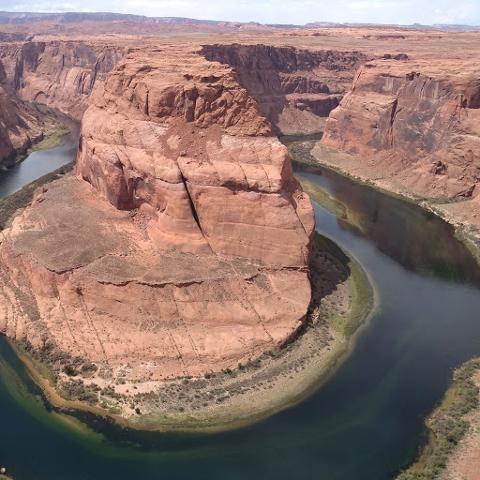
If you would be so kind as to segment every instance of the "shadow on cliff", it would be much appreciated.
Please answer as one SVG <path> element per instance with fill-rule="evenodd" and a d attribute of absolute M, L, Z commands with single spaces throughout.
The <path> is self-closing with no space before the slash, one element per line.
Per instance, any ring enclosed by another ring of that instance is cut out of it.
<path fill-rule="evenodd" d="M 292 123 L 291 127 L 304 129 L 309 120 L 305 115 L 315 118 L 326 118 L 338 104 L 345 88 L 337 78 L 339 71 L 344 75 L 350 73 L 352 80 L 355 69 L 364 61 L 364 56 L 357 52 L 308 51 L 289 47 L 276 47 L 262 44 L 252 45 L 242 45 L 238 44 L 224 45 L 217 44 L 202 46 L 201 54 L 209 61 L 216 61 L 232 67 L 237 74 L 240 83 L 257 102 L 263 115 L 271 122 L 274 134 L 279 135 L 283 132 L 279 126 L 284 114 L 283 123 Z M 335 95 L 331 95 L 333 87 Z"/>

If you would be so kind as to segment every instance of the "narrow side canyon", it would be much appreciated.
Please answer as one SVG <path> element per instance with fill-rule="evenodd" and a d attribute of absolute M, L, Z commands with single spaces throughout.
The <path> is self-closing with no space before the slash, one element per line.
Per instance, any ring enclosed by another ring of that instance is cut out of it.
<path fill-rule="evenodd" d="M 326 119 L 332 110 L 336 108 L 351 84 L 356 70 L 369 57 L 357 51 L 309 50 L 290 47 L 278 47 L 267 45 L 216 44 L 202 46 L 202 53 L 207 59 L 217 61 L 235 68 L 239 81 L 257 101 L 263 114 L 270 120 L 277 134 L 302 134 L 316 133 L 324 129 Z"/>

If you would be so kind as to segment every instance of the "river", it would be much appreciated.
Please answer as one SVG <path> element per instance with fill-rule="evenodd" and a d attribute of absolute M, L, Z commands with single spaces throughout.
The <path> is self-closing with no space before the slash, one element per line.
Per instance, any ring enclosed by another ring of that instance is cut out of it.
<path fill-rule="evenodd" d="M 72 123 L 69 125 L 72 131 L 64 137 L 62 143 L 56 147 L 48 150 L 40 150 L 30 153 L 26 159 L 5 171 L 0 171 L 0 198 L 10 195 L 29 183 L 73 161 L 75 157 L 78 143 L 78 126 Z"/>
<path fill-rule="evenodd" d="M 474 356 L 480 355 L 480 294 L 480 270 L 464 246 L 454 238 L 452 227 L 411 204 L 394 199 L 321 168 L 297 168 L 297 176 L 315 183 L 345 205 L 350 215 L 343 219 L 314 204 L 318 231 L 354 254 L 371 276 L 378 292 L 381 308 L 359 337 L 353 353 L 329 382 L 303 403 L 249 427 L 221 434 L 163 434 L 126 431 L 99 419 L 89 418 L 90 431 L 72 428 L 45 405 L 4 339 L 0 337 L 0 464 L 5 464 L 16 480 L 198 479 L 390 480 L 414 458 L 425 437 L 424 418 L 442 398 L 452 376 L 452 369 Z M 35 159 L 51 158 L 50 170 L 57 168 L 61 156 L 66 162 L 72 160 L 73 150 L 64 145 L 49 152 L 38 152 L 0 178 L 0 193 L 5 196 L 37 175 Z"/>

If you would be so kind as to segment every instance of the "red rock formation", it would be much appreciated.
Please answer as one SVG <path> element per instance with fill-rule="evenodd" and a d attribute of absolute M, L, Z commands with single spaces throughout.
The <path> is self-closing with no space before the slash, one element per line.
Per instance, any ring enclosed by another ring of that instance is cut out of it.
<path fill-rule="evenodd" d="M 189 48 L 134 52 L 128 55 L 95 90 L 83 121 L 76 171 L 78 176 L 59 180 L 46 187 L 5 233 L 0 250 L 4 315 L 0 317 L 0 330 L 13 338 L 29 342 L 35 350 L 56 351 L 57 364 L 77 356 L 100 367 L 93 381 L 103 385 L 118 378 L 145 382 L 147 392 L 155 388 L 155 382 L 169 376 L 199 375 L 211 370 L 230 368 L 288 341 L 302 324 L 310 299 L 308 268 L 310 240 L 314 225 L 311 203 L 294 179 L 285 147 L 271 134 L 269 122 L 259 114 L 257 104 L 239 84 L 231 68 L 207 61 Z"/>
<path fill-rule="evenodd" d="M 419 196 L 442 197 L 471 196 L 480 178 L 480 86 L 478 65 L 451 60 L 447 63 L 420 62 L 416 64 L 409 61 L 378 60 L 364 65 L 357 74 L 351 90 L 345 97 L 338 108 L 332 112 L 327 123 L 323 143 L 355 155 L 360 165 L 370 163 L 374 158 L 377 176 L 394 179 L 411 192 Z"/>
<path fill-rule="evenodd" d="M 2 63 L 0 61 L 0 166 L 10 166 L 19 154 L 24 154 L 32 144 L 42 139 L 46 130 L 52 126 L 53 119 L 47 114 L 38 110 L 31 105 L 18 99 L 7 85 L 7 77 Z"/>
<path fill-rule="evenodd" d="M 114 45 L 104 45 L 98 42 L 77 42 L 55 41 L 53 42 L 32 42 L 0 44 L 0 60 L 4 65 L 6 73 L 6 82 L 16 93 L 21 99 L 45 104 L 55 108 L 79 120 L 87 106 L 88 98 L 97 81 L 101 81 L 123 55 L 124 49 Z"/>
<path fill-rule="evenodd" d="M 268 45 L 234 45 L 205 45 L 202 51 L 207 59 L 217 61 L 234 67 L 241 83 L 257 101 L 262 111 L 272 123 L 277 133 L 311 133 L 323 130 L 325 119 L 338 104 L 344 93 L 350 86 L 355 72 L 359 65 L 365 61 L 367 57 L 359 52 L 348 52 L 323 50 L 313 51 L 288 47 L 276 47 Z"/>
<path fill-rule="evenodd" d="M 87 105 L 89 95 L 98 81 L 102 81 L 106 73 L 110 71 L 123 53 L 123 48 L 78 42 L 21 42 L 0 44 L 0 162 L 5 166 L 14 161 L 18 154 L 22 154 L 37 141 L 41 140 L 55 121 L 45 110 L 39 111 L 34 104 L 43 104 L 60 110 L 72 117 L 80 119 Z"/>

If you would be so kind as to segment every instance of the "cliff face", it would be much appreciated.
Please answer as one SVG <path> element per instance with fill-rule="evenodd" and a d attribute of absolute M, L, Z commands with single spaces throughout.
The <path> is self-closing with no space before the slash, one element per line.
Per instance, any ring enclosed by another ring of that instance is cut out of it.
<path fill-rule="evenodd" d="M 6 73 L 1 61 L 0 64 L 0 166 L 8 166 L 14 162 L 17 155 L 25 153 L 32 144 L 42 139 L 45 131 L 52 127 L 54 123 L 54 119 L 45 112 L 41 112 L 27 102 L 24 102 L 17 98 L 11 88 L 8 87 Z"/>
<path fill-rule="evenodd" d="M 43 138 L 45 134 L 55 123 L 53 116 L 36 108 L 35 104 L 43 104 L 57 109 L 76 119 L 80 119 L 88 103 L 88 98 L 97 82 L 101 82 L 123 54 L 123 48 L 78 42 L 20 42 L 0 44 L 0 163 L 7 166 L 14 161 L 17 155 L 25 153 L 30 146 Z"/>
<path fill-rule="evenodd" d="M 444 64 L 432 62 L 417 63 L 408 61 L 383 60 L 370 62 L 361 68 L 356 76 L 351 90 L 327 121 L 323 143 L 355 155 L 359 164 L 368 168 L 374 158 L 377 175 L 394 179 L 409 191 L 419 196 L 436 197 L 472 196 L 480 177 L 480 72 L 474 63 L 452 61 Z"/>
<path fill-rule="evenodd" d="M 80 119 L 87 106 L 88 97 L 96 83 L 104 78 L 125 52 L 122 48 L 114 46 L 105 46 L 100 43 L 54 41 L 46 42 L 5 43 L 0 45 L 0 59 L 3 63 L 6 75 L 6 82 L 22 100 L 38 102 L 58 109 L 75 118 Z"/>
<path fill-rule="evenodd" d="M 190 48 L 176 49 L 133 51 L 96 88 L 83 120 L 75 177 L 68 177 L 48 185 L 5 233 L 1 249 L 4 316 L 0 320 L 0 330 L 44 353 L 59 369 L 75 357 L 86 363 L 93 362 L 99 370 L 89 381 L 104 385 L 119 379 L 143 382 L 145 392 L 155 388 L 155 382 L 171 376 L 200 375 L 208 371 L 234 367 L 286 342 L 302 324 L 310 299 L 308 268 L 310 240 L 314 225 L 311 203 L 293 177 L 286 149 L 270 132 L 270 124 L 259 112 L 257 103 L 238 82 L 231 68 L 207 61 Z"/>
<path fill-rule="evenodd" d="M 229 65 L 235 69 L 240 82 L 257 101 L 263 114 L 269 119 L 277 133 L 311 133 L 323 130 L 325 119 L 338 104 L 346 90 L 350 87 L 356 69 L 368 58 L 359 52 L 323 51 L 313 51 L 298 49 L 291 47 L 277 47 L 266 45 L 203 45 L 202 53 L 208 59 Z"/>
<path fill-rule="evenodd" d="M 24 104 L 13 98 L 0 86 L 0 164 L 7 165 L 12 162 L 17 154 L 25 152 L 29 148 L 33 142 L 40 140 L 43 136 L 43 122 L 32 108 L 29 108 Z"/>

